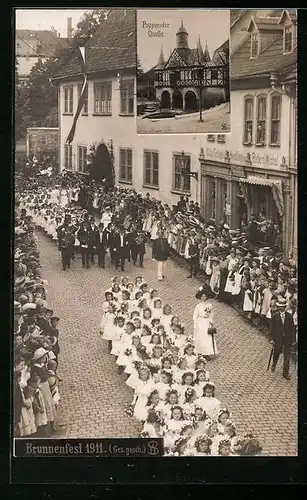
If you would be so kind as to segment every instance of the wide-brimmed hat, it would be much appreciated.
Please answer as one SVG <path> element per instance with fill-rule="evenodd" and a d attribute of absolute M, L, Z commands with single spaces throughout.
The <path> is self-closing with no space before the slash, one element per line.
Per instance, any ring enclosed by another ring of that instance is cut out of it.
<path fill-rule="evenodd" d="M 60 318 L 56 316 L 52 316 L 50 319 L 50 321 L 57 320 L 55 321 L 60 321 Z"/>
<path fill-rule="evenodd" d="M 280 297 L 276 303 L 276 306 L 279 307 L 287 307 L 287 300 L 281 297 Z"/>
<path fill-rule="evenodd" d="M 34 353 L 32 360 L 33 362 L 37 361 L 47 354 L 48 354 L 48 350 L 44 349 L 46 348 L 40 347 L 42 348 L 38 348 Z"/>
<path fill-rule="evenodd" d="M 31 302 L 31 303 L 29 302 L 25 304 L 21 307 L 21 312 L 24 313 L 29 311 L 30 310 L 34 310 L 32 311 L 36 310 L 37 305 L 36 304 Z"/>

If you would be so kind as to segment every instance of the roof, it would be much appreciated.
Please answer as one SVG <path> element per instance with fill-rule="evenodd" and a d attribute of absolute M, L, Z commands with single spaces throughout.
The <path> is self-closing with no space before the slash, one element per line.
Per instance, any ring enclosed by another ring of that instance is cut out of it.
<path fill-rule="evenodd" d="M 281 72 L 287 68 L 297 63 L 297 51 L 295 48 L 292 53 L 283 54 L 283 35 L 278 35 L 274 40 L 265 50 L 261 52 L 257 58 L 250 59 L 250 39 L 248 38 L 236 52 L 232 55 L 230 71 L 231 69 L 231 78 L 242 78 L 252 76 L 269 75 L 273 71 Z"/>
<path fill-rule="evenodd" d="M 230 12 L 230 27 L 232 27 L 243 15 L 246 11 L 248 9 L 231 9 Z"/>
<path fill-rule="evenodd" d="M 178 30 L 176 34 L 178 34 L 183 33 L 188 34 L 187 29 L 184 27 L 183 22 L 183 21 L 181 21 L 181 25 Z"/>
<path fill-rule="evenodd" d="M 136 68 L 136 9 L 113 9 L 110 13 L 105 22 L 99 27 L 94 35 L 85 45 L 85 60 L 88 73 L 93 73 L 114 70 L 129 68 Z M 79 49 L 76 48 L 72 51 L 70 60 L 66 63 L 53 75 L 53 78 L 62 78 L 62 77 L 79 75 L 81 71 L 80 56 Z"/>
<path fill-rule="evenodd" d="M 292 21 L 296 21 L 297 19 L 297 11 L 294 9 L 286 9 L 282 11 L 282 14 L 281 14 L 279 23 L 282 23 L 284 19 L 284 18 L 288 13 L 288 15 Z"/>
<path fill-rule="evenodd" d="M 252 17 L 252 19 L 251 19 L 247 30 L 249 31 L 253 23 L 256 26 L 259 31 L 268 31 L 266 30 L 273 31 L 281 31 L 282 28 L 280 27 L 279 22 L 279 18 L 277 17 Z"/>
<path fill-rule="evenodd" d="M 19 30 L 16 30 L 16 42 L 22 42 L 25 44 L 17 48 L 18 55 L 28 55 L 32 50 L 33 54 L 38 55 L 42 55 L 47 57 L 51 57 L 54 55 L 54 51 L 60 48 L 62 48 L 68 45 L 68 39 L 57 36 L 56 32 L 49 30 L 28 30 L 23 29 Z"/>

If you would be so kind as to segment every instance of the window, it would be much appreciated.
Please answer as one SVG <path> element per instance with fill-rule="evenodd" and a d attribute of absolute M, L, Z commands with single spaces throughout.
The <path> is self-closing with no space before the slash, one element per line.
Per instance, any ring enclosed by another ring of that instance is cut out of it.
<path fill-rule="evenodd" d="M 292 51 L 293 43 L 293 38 L 292 25 L 288 26 L 286 26 L 284 30 L 284 52 L 290 52 Z"/>
<path fill-rule="evenodd" d="M 112 114 L 112 82 L 103 82 L 101 83 L 94 83 L 94 114 Z"/>
<path fill-rule="evenodd" d="M 120 148 L 120 154 L 119 175 L 119 180 L 121 181 L 132 182 L 132 149 L 124 149 Z"/>
<path fill-rule="evenodd" d="M 85 146 L 78 146 L 78 171 L 80 172 L 84 172 L 86 171 L 87 161 L 87 147 Z"/>
<path fill-rule="evenodd" d="M 273 96 L 271 100 L 271 134 L 270 143 L 274 145 L 279 145 L 280 143 L 280 122 L 281 104 L 281 100 L 280 96 Z"/>
<path fill-rule="evenodd" d="M 88 87 L 86 84 L 85 93 L 85 99 L 82 111 L 83 116 L 88 114 Z M 77 88 L 78 90 L 78 101 L 79 99 L 81 94 L 82 86 L 84 85 L 80 84 L 79 84 Z"/>
<path fill-rule="evenodd" d="M 124 80 L 121 82 L 120 91 L 120 113 L 123 114 L 128 114 L 130 115 L 134 113 L 134 80 Z"/>
<path fill-rule="evenodd" d="M 73 112 L 73 86 L 68 86 L 70 87 L 64 87 L 64 113 L 67 114 L 72 114 Z"/>
<path fill-rule="evenodd" d="M 226 138 L 225 134 L 218 134 L 217 137 L 217 142 L 222 143 L 226 143 Z"/>
<path fill-rule="evenodd" d="M 182 155 L 174 155 L 173 159 L 174 161 L 173 189 L 177 191 L 190 192 L 190 175 L 188 175 L 190 172 L 190 157 L 185 155 L 183 158 Z M 182 162 L 184 157 L 184 163 Z M 181 168 L 184 167 L 184 170 Z"/>
<path fill-rule="evenodd" d="M 244 109 L 244 139 L 243 143 L 248 145 L 252 144 L 253 126 L 253 98 L 245 98 Z"/>
<path fill-rule="evenodd" d="M 151 151 L 144 151 L 144 184 L 148 186 L 159 187 L 159 153 Z"/>
<path fill-rule="evenodd" d="M 257 138 L 256 143 L 259 144 L 264 145 L 266 141 L 266 97 L 259 97 L 257 101 Z"/>
<path fill-rule="evenodd" d="M 207 141 L 210 142 L 215 142 L 215 135 L 211 134 L 208 134 L 207 137 Z"/>
<path fill-rule="evenodd" d="M 68 170 L 72 170 L 72 145 L 67 145 L 67 143 L 64 147 L 64 168 Z"/>
<path fill-rule="evenodd" d="M 258 33 L 252 33 L 251 36 L 251 57 L 256 57 L 258 56 L 259 44 L 259 38 Z"/>

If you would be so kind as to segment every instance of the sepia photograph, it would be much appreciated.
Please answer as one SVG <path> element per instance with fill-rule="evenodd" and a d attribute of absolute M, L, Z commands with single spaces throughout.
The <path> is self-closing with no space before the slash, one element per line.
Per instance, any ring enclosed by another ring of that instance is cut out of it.
<path fill-rule="evenodd" d="M 69 9 L 16 9 L 15 13 L 15 116 L 14 193 L 12 299 L 12 382 L 14 443 L 28 440 L 109 439 L 162 440 L 164 457 L 297 456 L 298 259 L 297 248 L 297 14 L 295 9 L 237 9 L 211 12 L 203 10 Z M 175 71 L 174 86 L 168 80 Z"/>
<path fill-rule="evenodd" d="M 140 134 L 193 133 L 220 133 L 230 132 L 229 48 L 230 24 L 230 10 L 212 10 L 196 9 L 192 10 L 168 9 L 158 9 L 144 10 L 137 11 L 137 129 Z"/>

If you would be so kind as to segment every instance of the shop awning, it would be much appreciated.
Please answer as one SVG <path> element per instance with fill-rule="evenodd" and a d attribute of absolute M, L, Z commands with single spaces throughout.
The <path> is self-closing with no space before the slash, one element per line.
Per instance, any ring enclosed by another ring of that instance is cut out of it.
<path fill-rule="evenodd" d="M 284 211 L 284 201 L 282 189 L 282 182 L 277 180 L 268 179 L 254 176 L 250 176 L 246 178 L 239 178 L 240 183 L 244 183 L 263 186 L 267 186 L 272 188 L 272 194 L 278 210 L 279 215 L 283 217 Z"/>

